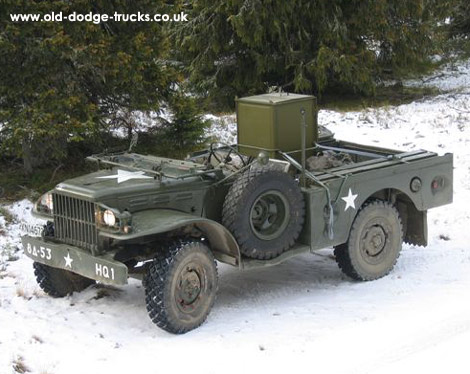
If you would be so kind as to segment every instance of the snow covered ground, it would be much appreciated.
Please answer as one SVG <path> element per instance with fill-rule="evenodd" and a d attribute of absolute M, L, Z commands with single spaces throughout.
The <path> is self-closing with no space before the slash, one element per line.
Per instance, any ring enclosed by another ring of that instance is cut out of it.
<path fill-rule="evenodd" d="M 448 63 L 441 69 L 430 76 L 426 76 L 421 79 L 411 80 L 405 83 L 406 84 L 412 86 L 422 86 L 435 87 L 442 91 L 470 92 L 470 60 L 465 61 L 461 61 Z"/>
<path fill-rule="evenodd" d="M 449 92 L 436 97 L 405 105 L 353 112 L 320 111 L 319 121 L 343 139 L 406 150 L 419 148 L 454 153 L 454 204 L 429 211 L 429 247 L 421 248 L 405 245 L 396 267 L 390 275 L 377 281 L 364 283 L 354 282 L 343 276 L 332 257 L 331 248 L 314 255 L 304 255 L 272 268 L 242 272 L 228 266 L 219 265 L 220 277 L 218 299 L 206 323 L 198 329 L 183 336 L 174 336 L 157 329 L 147 317 L 141 283 L 134 281 L 122 288 L 96 286 L 63 299 L 53 299 L 45 295 L 35 283 L 31 261 L 24 256 L 19 241 L 22 222 L 32 223 L 30 201 L 21 201 L 7 207 L 16 218 L 12 223 L 0 215 L 0 373 L 15 373 L 24 368 L 33 373 L 118 373 L 131 372 L 162 373 L 186 371 L 197 373 L 279 372 L 358 373 L 403 373 L 416 372 L 439 373 L 468 373 L 470 368 L 466 354 L 470 345 L 470 128 L 469 61 L 459 64 L 452 75 L 447 67 L 427 81 Z M 214 125 L 223 141 L 232 142 L 236 133 L 229 115 Z"/>

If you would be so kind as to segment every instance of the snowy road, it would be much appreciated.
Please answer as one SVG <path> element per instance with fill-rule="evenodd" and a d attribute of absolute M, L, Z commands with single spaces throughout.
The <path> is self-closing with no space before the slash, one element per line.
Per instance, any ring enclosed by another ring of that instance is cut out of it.
<path fill-rule="evenodd" d="M 95 287 L 63 299 L 53 299 L 46 296 L 35 283 L 31 262 L 19 251 L 17 261 L 8 261 L 8 253 L 18 245 L 19 223 L 9 224 L 0 216 L 0 373 L 12 373 L 23 365 L 33 373 L 120 373 L 129 372 L 164 373 L 185 371 L 196 373 L 282 372 L 355 373 L 470 373 L 467 355 L 470 345 L 470 98 L 464 91 L 467 77 L 462 81 L 453 75 L 451 93 L 407 105 L 345 113 L 326 111 L 320 112 L 320 123 L 328 126 L 340 138 L 404 150 L 422 148 L 442 153 L 454 152 L 454 204 L 429 211 L 429 247 L 423 248 L 405 245 L 396 267 L 389 276 L 374 282 L 354 282 L 342 275 L 333 258 L 331 248 L 314 255 L 304 255 L 272 268 L 242 272 L 224 265 L 219 266 L 220 277 L 218 299 L 206 323 L 198 329 L 183 336 L 173 336 L 154 327 L 146 314 L 143 290 L 139 282 L 133 281 L 124 288 Z M 24 201 L 9 207 L 19 221 L 29 221 L 31 204 Z"/>

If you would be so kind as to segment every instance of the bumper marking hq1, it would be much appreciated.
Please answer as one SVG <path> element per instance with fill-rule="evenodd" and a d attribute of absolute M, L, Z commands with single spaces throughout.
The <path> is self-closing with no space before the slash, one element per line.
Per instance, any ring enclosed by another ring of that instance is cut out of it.
<path fill-rule="evenodd" d="M 52 243 L 46 242 L 42 239 L 23 235 L 22 240 L 26 255 L 36 261 L 53 267 L 71 271 L 86 277 L 110 284 L 126 284 L 128 275 L 126 265 L 111 259 L 95 256 L 82 249 L 65 244 Z"/>

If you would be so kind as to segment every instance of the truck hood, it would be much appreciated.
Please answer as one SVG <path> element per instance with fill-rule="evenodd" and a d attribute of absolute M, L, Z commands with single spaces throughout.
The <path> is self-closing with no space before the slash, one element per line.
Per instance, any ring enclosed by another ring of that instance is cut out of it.
<path fill-rule="evenodd" d="M 121 168 L 113 168 L 113 169 L 102 170 L 65 181 L 56 186 L 55 191 L 80 198 L 93 201 L 105 201 L 105 200 L 128 196 L 135 196 L 152 193 L 163 193 L 171 189 L 173 190 L 187 187 L 188 183 L 199 185 L 201 184 L 200 178 L 195 177 L 182 180 L 167 178 L 163 177 L 161 181 L 153 176 L 142 171 L 131 171 Z"/>
<path fill-rule="evenodd" d="M 111 170 L 102 170 L 65 181 L 56 186 L 55 190 L 62 193 L 70 194 L 92 200 L 98 200 L 110 196 L 115 196 L 125 194 L 131 191 L 135 193 L 158 189 L 162 183 L 152 176 L 143 172 L 135 172 L 117 168 Z"/>
<path fill-rule="evenodd" d="M 126 210 L 132 213 L 137 211 L 156 208 L 169 209 L 184 211 L 201 214 L 207 190 L 214 182 L 222 177 L 220 170 L 216 173 L 210 169 L 209 176 L 204 165 L 196 163 L 131 153 L 114 154 L 89 156 L 89 160 L 108 167 L 95 172 L 65 181 L 56 186 L 55 192 L 70 197 L 93 202 L 117 209 L 121 211 Z"/>

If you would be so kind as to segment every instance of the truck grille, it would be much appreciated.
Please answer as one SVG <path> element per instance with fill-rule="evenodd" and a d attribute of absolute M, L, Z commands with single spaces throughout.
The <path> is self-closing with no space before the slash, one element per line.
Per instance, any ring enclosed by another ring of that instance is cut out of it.
<path fill-rule="evenodd" d="M 87 249 L 92 252 L 98 251 L 98 235 L 95 223 L 95 204 L 87 201 L 74 198 L 58 194 L 53 194 L 54 233 L 56 238 L 68 244 Z"/>

